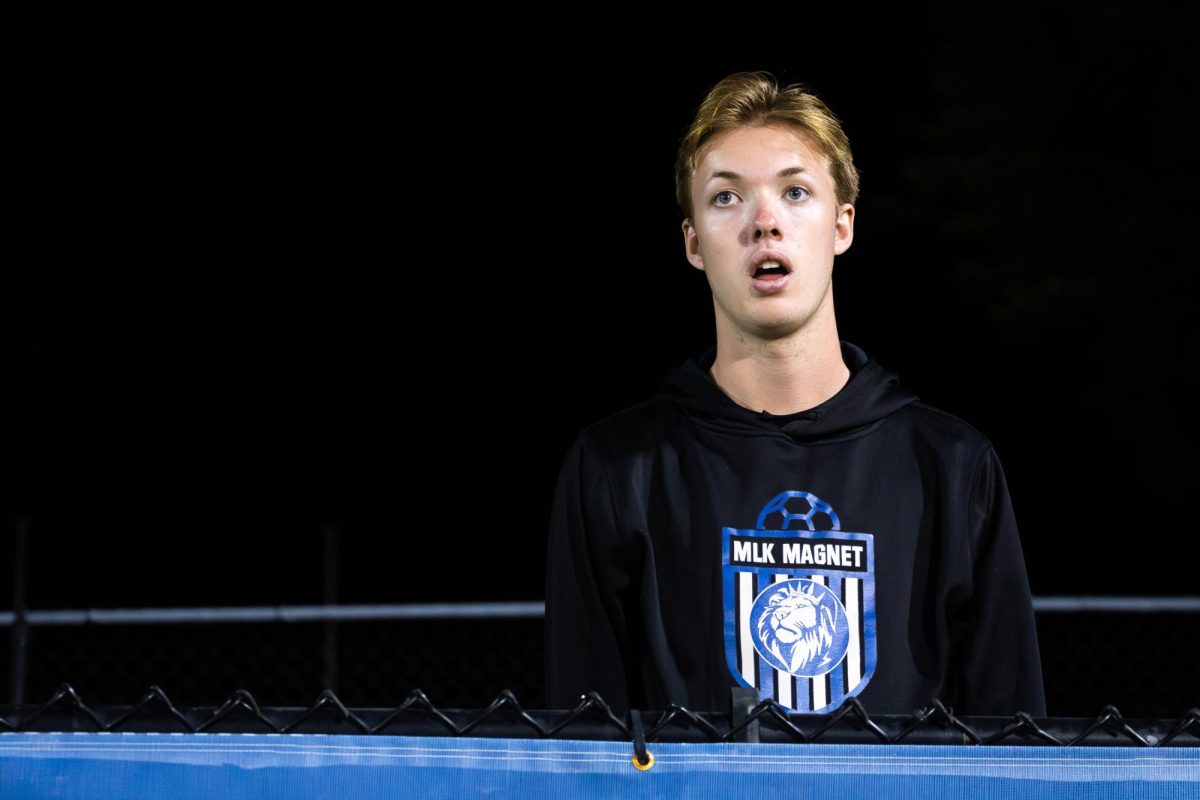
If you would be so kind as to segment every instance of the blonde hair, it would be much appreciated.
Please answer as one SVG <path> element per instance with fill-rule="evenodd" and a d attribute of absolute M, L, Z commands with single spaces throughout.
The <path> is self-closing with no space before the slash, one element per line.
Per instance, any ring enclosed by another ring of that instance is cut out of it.
<path fill-rule="evenodd" d="M 718 134 L 738 128 L 760 125 L 785 125 L 796 129 L 824 156 L 835 186 L 838 204 L 855 203 L 858 194 L 859 173 L 853 162 L 849 141 L 837 119 L 823 101 L 799 84 L 792 84 L 780 89 L 774 77 L 767 71 L 735 73 L 718 82 L 707 94 L 679 147 L 675 169 L 677 201 L 686 218 L 691 218 L 693 213 L 691 194 L 692 183 L 703 146 Z"/>

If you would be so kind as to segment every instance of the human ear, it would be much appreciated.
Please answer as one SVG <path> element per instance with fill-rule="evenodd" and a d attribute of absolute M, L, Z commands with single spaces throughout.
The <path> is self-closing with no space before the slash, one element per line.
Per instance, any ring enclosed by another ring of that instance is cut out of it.
<path fill-rule="evenodd" d="M 698 237 L 690 218 L 683 219 L 682 228 L 684 237 L 685 249 L 685 253 L 689 262 L 696 268 L 702 271 L 704 270 L 703 259 L 699 252 L 699 246 Z"/>
<path fill-rule="evenodd" d="M 842 205 L 839 209 L 835 224 L 834 255 L 840 255 L 850 248 L 853 238 L 853 226 L 855 209 L 852 204 L 847 203 Z"/>

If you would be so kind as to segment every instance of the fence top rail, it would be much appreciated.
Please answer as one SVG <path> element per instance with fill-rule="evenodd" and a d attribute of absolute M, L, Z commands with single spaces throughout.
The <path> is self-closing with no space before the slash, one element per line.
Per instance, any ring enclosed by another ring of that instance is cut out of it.
<path fill-rule="evenodd" d="M 544 616 L 544 603 L 540 601 L 515 601 L 511 602 L 274 606 L 32 610 L 24 612 L 25 623 L 32 626 L 275 623 L 509 619 L 536 619 Z M 1200 613 L 1200 597 L 1041 596 L 1033 598 L 1034 611 L 1040 613 Z M 14 611 L 0 611 L 0 626 L 12 626 L 17 621 Z"/>
<path fill-rule="evenodd" d="M 541 601 L 513 602 L 402 604 L 381 605 L 275 606 L 172 608 L 145 608 L 66 610 L 32 610 L 25 613 L 26 622 L 32 626 L 125 625 L 184 624 L 339 622 L 403 620 L 498 619 L 542 618 L 545 604 Z M 10 611 L 0 612 L 0 625 L 13 625 L 16 615 Z"/>
<path fill-rule="evenodd" d="M 1200 597 L 1193 596 L 1134 597 L 1130 596 L 1041 596 L 1033 598 L 1034 612 L 1046 613 L 1200 613 Z"/>

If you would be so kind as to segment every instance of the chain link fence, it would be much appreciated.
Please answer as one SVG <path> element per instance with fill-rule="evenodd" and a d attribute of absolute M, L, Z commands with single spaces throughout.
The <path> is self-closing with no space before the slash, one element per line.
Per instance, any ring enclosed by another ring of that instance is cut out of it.
<path fill-rule="evenodd" d="M 292 706 L 306 704 L 328 687 L 349 706 L 389 708 L 418 688 L 442 708 L 483 708 L 503 689 L 510 689 L 525 708 L 544 708 L 542 619 L 517 618 L 248 623 L 228 624 L 32 626 L 29 631 L 24 702 L 44 702 L 64 683 L 70 683 L 88 703 L 123 704 L 156 684 L 178 703 L 196 706 L 244 688 L 266 705 Z M 1038 623 L 1049 715 L 1061 717 L 1092 717 L 1110 703 L 1130 718 L 1174 719 L 1200 703 L 1200 682 L 1195 657 L 1200 635 L 1200 614 L 1100 613 L 1040 613 Z M 10 637 L 3 636 L 0 653 L 5 688 L 11 684 Z"/>
<path fill-rule="evenodd" d="M 960 717 L 936 698 L 907 715 L 874 715 L 855 697 L 829 715 L 797 716 L 771 698 L 759 701 L 752 689 L 726 713 L 695 712 L 674 702 L 660 712 L 631 711 L 618 717 L 598 692 L 588 692 L 572 710 L 525 710 L 512 692 L 504 689 L 484 709 L 440 709 L 422 692 L 414 691 L 394 708 L 352 709 L 328 689 L 306 708 L 273 708 L 259 703 L 250 692 L 239 690 L 215 707 L 180 708 L 158 687 L 152 687 L 134 704 L 115 706 L 88 706 L 70 684 L 64 684 L 42 705 L 0 706 L 0 732 L 203 733 L 347 734 L 511 738 L 564 738 L 631 742 L 636 767 L 646 770 L 654 764 L 646 746 L 649 742 L 816 743 L 891 745 L 978 745 L 1013 744 L 1065 747 L 1082 746 L 1159 748 L 1200 746 L 1200 708 L 1191 708 L 1177 720 L 1127 720 L 1115 706 L 1107 706 L 1094 718 L 1036 718 L 1020 710 L 1010 717 Z"/>

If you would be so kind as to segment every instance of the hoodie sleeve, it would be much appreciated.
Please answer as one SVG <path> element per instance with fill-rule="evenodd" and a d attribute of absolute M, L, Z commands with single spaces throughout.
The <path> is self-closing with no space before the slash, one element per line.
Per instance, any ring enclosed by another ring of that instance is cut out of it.
<path fill-rule="evenodd" d="M 956 650 L 958 696 L 955 711 L 963 715 L 1010 716 L 1020 710 L 1036 716 L 1046 715 L 1040 656 L 1031 596 L 1019 537 L 1003 469 L 993 449 L 989 446 L 983 456 L 972 490 L 969 509 L 973 550 L 972 598 L 957 613 L 951 625 L 960 638 Z"/>
<path fill-rule="evenodd" d="M 546 586 L 545 659 L 547 704 L 549 708 L 566 709 L 575 707 L 584 693 L 595 689 L 613 708 L 628 709 L 631 696 L 629 674 L 632 666 L 626 622 L 626 598 L 630 595 L 629 562 L 619 524 L 618 509 L 607 465 L 585 431 L 578 437 L 564 458 L 556 487 L 549 527 Z"/>

